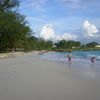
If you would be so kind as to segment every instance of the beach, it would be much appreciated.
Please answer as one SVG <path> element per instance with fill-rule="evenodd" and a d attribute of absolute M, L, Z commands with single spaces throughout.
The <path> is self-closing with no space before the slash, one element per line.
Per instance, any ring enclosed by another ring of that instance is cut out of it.
<path fill-rule="evenodd" d="M 82 70 L 71 68 L 73 67 L 78 65 L 79 64 L 75 64 L 71 67 L 66 64 L 54 62 L 55 61 L 51 61 L 41 58 L 37 57 L 38 54 L 39 56 L 39 52 L 33 52 L 24 54 L 14 57 L 6 58 L 4 59 L 0 59 L 0 100 L 100 100 L 100 79 L 99 74 L 98 76 L 99 78 L 95 78 L 95 74 L 87 70 L 85 72 L 92 76 L 93 78 L 88 77 L 82 74 L 84 71 Z M 99 73 L 97 72 L 96 72 L 97 74 Z"/>

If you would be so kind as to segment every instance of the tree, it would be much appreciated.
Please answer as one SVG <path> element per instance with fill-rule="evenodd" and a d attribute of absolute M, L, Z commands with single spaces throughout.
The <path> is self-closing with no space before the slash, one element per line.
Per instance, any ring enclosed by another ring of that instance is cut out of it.
<path fill-rule="evenodd" d="M 49 40 L 47 40 L 46 43 L 46 49 L 51 49 L 53 46 L 53 42 Z"/>
<path fill-rule="evenodd" d="M 90 42 L 92 43 L 88 43 L 87 42 L 86 47 L 90 47 L 93 48 L 94 47 L 99 43 L 95 42 Z"/>
<path fill-rule="evenodd" d="M 3 19 L 1 19 L 0 28 L 0 45 L 3 45 L 0 47 L 6 48 L 4 47 L 8 48 L 6 47 L 11 48 L 15 48 L 19 46 L 20 47 L 22 43 L 23 40 L 26 41 L 26 39 L 30 31 L 30 29 L 28 26 L 27 27 L 25 23 L 26 23 L 24 16 L 20 15 L 19 13 L 13 12 L 10 12 L 0 15 L 0 18 L 3 17 Z"/>
<path fill-rule="evenodd" d="M 59 48 L 68 49 L 66 48 L 71 49 L 73 47 L 77 47 L 81 46 L 81 43 L 78 41 L 68 40 L 70 41 L 62 40 L 60 41 L 59 41 L 56 43 L 55 44 L 57 48 Z"/>
<path fill-rule="evenodd" d="M 11 12 L 11 9 L 19 5 L 19 1 L 17 0 L 0 0 L 0 12 L 5 12 L 10 10 Z"/>
<path fill-rule="evenodd" d="M 75 47 L 80 47 L 81 46 L 81 42 L 79 41 L 78 40 L 75 44 Z"/>
<path fill-rule="evenodd" d="M 66 48 L 67 46 L 66 42 L 67 44 L 66 40 L 62 40 L 60 41 L 59 41 L 56 43 L 55 44 L 57 48 Z"/>
<path fill-rule="evenodd" d="M 12 8 L 17 6 L 19 2 L 17 1 L 19 0 L 0 0 L 0 47 L 1 49 L 5 48 L 7 49 L 11 48 L 9 49 L 22 48 L 27 48 L 28 46 L 28 41 L 29 43 L 28 38 L 32 33 L 32 32 L 26 21 L 25 16 L 24 16 L 19 13 L 15 11 L 10 10 L 12 9 Z"/>
<path fill-rule="evenodd" d="M 38 49 L 38 44 L 39 46 L 38 42 L 38 38 L 33 36 L 30 36 L 28 39 L 28 45 L 29 47 L 27 48 L 34 49 Z"/>

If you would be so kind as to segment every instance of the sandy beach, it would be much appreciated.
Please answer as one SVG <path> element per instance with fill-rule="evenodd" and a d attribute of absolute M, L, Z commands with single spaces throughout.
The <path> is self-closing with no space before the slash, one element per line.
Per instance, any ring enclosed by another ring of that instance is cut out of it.
<path fill-rule="evenodd" d="M 90 78 L 85 77 L 81 74 L 79 74 L 83 72 L 82 70 L 74 69 L 71 67 L 69 67 L 64 64 L 46 60 L 35 56 L 39 54 L 36 52 L 34 53 L 29 53 L 15 57 L 3 59 L 0 59 L 0 100 L 100 100 L 100 79 Z"/>
<path fill-rule="evenodd" d="M 0 59 L 9 58 L 11 58 L 22 55 L 27 54 L 33 53 L 33 55 L 38 55 L 36 54 L 47 52 L 44 50 L 40 51 L 33 51 L 25 53 L 26 52 L 14 52 L 4 53 L 0 53 Z"/>

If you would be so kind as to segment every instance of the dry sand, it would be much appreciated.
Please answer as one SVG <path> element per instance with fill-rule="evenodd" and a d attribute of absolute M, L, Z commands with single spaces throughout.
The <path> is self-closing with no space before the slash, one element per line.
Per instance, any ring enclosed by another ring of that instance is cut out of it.
<path fill-rule="evenodd" d="M 12 52 L 8 53 L 0 53 L 0 59 L 8 58 L 12 58 L 17 56 L 25 54 L 24 52 Z"/>
<path fill-rule="evenodd" d="M 14 58 L 0 59 L 0 100 L 100 100 L 100 80 L 98 79 L 91 79 L 84 77 L 80 75 L 81 71 L 79 70 L 72 69 L 71 67 L 68 67 L 60 63 L 57 63 L 45 60 L 40 58 L 34 57 L 32 56 L 38 54 L 36 53 L 28 53 Z"/>
<path fill-rule="evenodd" d="M 43 51 L 33 51 L 25 53 L 26 52 L 16 52 L 4 53 L 0 53 L 0 59 L 9 58 L 14 58 L 14 57 L 26 54 L 32 54 L 33 52 L 33 55 L 38 55 L 36 54 L 47 52 L 46 50 L 41 50 Z"/>

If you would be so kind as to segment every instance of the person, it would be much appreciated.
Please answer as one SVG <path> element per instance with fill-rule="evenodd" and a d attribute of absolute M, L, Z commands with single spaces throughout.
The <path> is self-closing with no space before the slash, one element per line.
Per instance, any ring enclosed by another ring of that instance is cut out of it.
<path fill-rule="evenodd" d="M 68 56 L 68 63 L 71 63 L 71 58 L 72 54 L 71 51 L 69 51 Z"/>
<path fill-rule="evenodd" d="M 94 63 L 95 59 L 95 57 L 91 57 L 91 62 Z"/>

